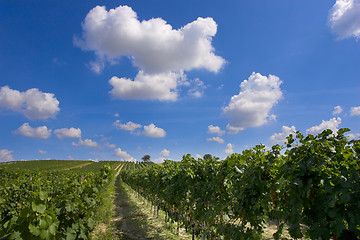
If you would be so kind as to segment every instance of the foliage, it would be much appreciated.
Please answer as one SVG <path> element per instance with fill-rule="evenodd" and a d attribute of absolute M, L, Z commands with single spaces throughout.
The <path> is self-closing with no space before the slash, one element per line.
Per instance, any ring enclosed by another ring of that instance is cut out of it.
<path fill-rule="evenodd" d="M 180 222 L 187 230 L 192 230 L 194 235 L 201 235 L 213 239 L 261 239 L 263 231 L 269 217 L 280 220 L 278 231 L 274 235 L 274 239 L 280 239 L 283 230 L 287 225 L 290 235 L 294 238 L 300 238 L 304 236 L 314 239 L 358 239 L 360 235 L 360 171 L 359 159 L 360 145 L 360 140 L 350 140 L 344 136 L 348 129 L 341 129 L 334 135 L 329 129 L 316 136 L 309 135 L 305 137 L 298 132 L 295 139 L 290 135 L 287 145 L 288 149 L 283 155 L 281 146 L 277 145 L 267 150 L 264 145 L 259 145 L 240 154 L 233 154 L 223 161 L 208 157 L 196 160 L 189 155 L 183 156 L 182 161 L 178 162 L 166 160 L 162 165 L 150 165 L 140 170 L 134 169 L 121 172 L 122 179 L 134 189 L 147 198 L 155 205 L 165 210 L 170 220 Z"/>
<path fill-rule="evenodd" d="M 150 155 L 144 155 L 142 158 L 143 161 L 145 162 L 149 162 L 151 157 Z"/>

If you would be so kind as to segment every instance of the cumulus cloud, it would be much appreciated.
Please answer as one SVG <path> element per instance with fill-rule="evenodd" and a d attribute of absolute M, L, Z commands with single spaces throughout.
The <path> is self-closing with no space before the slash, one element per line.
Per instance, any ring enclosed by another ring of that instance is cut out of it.
<path fill-rule="evenodd" d="M 78 143 L 72 142 L 73 147 L 74 146 L 78 146 L 93 147 L 98 147 L 99 145 L 98 143 L 90 139 L 84 139 L 86 140 L 79 139 Z"/>
<path fill-rule="evenodd" d="M 160 155 L 164 157 L 168 157 L 170 155 L 170 151 L 166 149 L 163 149 L 160 153 Z"/>
<path fill-rule="evenodd" d="M 224 63 L 224 59 L 214 54 L 214 49 L 211 42 L 217 31 L 217 25 L 212 18 L 199 18 L 192 22 L 177 30 L 160 18 L 153 18 L 149 20 L 139 21 L 136 12 L 131 8 L 127 6 L 121 6 L 107 11 L 104 6 L 97 6 L 89 11 L 82 25 L 83 32 L 81 39 L 76 39 L 75 44 L 85 50 L 90 51 L 94 51 L 99 61 L 103 62 L 104 60 L 115 61 L 123 56 L 131 56 L 134 65 L 144 70 L 149 73 L 154 73 L 183 70 L 190 70 L 196 68 L 204 68 L 210 71 L 216 72 L 221 68 Z M 99 64 L 98 68 L 103 67 Z"/>
<path fill-rule="evenodd" d="M 76 128 L 70 127 L 72 128 L 63 128 L 54 130 L 54 132 L 59 139 L 70 138 L 81 138 L 81 132 L 80 128 Z"/>
<path fill-rule="evenodd" d="M 197 78 L 192 81 L 192 88 L 188 90 L 188 94 L 196 98 L 201 98 L 203 95 L 206 88 L 205 84 L 199 79 Z"/>
<path fill-rule="evenodd" d="M 13 151 L 5 149 L 1 149 L 3 150 L 0 150 L 0 161 L 13 161 L 14 159 L 12 155 L 12 153 Z"/>
<path fill-rule="evenodd" d="M 115 156 L 119 157 L 121 160 L 126 161 L 134 161 L 132 162 L 136 161 L 136 159 L 129 155 L 126 151 L 122 151 L 121 148 L 116 148 L 118 149 L 114 149 L 114 152 Z"/>
<path fill-rule="evenodd" d="M 275 133 L 271 136 L 269 140 L 274 143 L 285 143 L 287 141 L 286 138 L 287 137 L 291 134 L 295 135 L 294 134 L 296 133 L 296 129 L 295 126 L 287 127 L 289 126 L 282 126 L 282 132 L 280 133 Z"/>
<path fill-rule="evenodd" d="M 309 134 L 315 135 L 318 134 L 327 129 L 329 129 L 333 131 L 335 134 L 338 130 L 338 127 L 341 123 L 341 118 L 339 117 L 335 118 L 333 118 L 328 121 L 324 121 L 324 119 L 321 124 L 316 126 L 314 126 L 306 130 L 306 133 Z"/>
<path fill-rule="evenodd" d="M 351 37 L 360 38 L 360 0 L 337 0 L 333 7 L 329 10 L 328 23 L 332 31 L 337 34 L 339 39 L 343 39 Z"/>
<path fill-rule="evenodd" d="M 164 157 L 160 157 L 154 160 L 152 161 L 155 163 L 163 163 L 165 159 Z"/>
<path fill-rule="evenodd" d="M 46 139 L 50 137 L 52 130 L 47 128 L 47 126 L 42 126 L 34 128 L 29 125 L 29 123 L 25 123 L 17 129 L 14 133 L 17 134 L 33 138 L 44 139 Z"/>
<path fill-rule="evenodd" d="M 122 57 L 127 57 L 131 59 L 133 65 L 140 70 L 135 79 L 113 77 L 109 82 L 114 87 L 110 93 L 113 97 L 121 99 L 151 99 L 173 101 L 177 100 L 177 81 L 184 76 L 183 72 L 195 69 L 204 69 L 217 73 L 226 62 L 223 58 L 215 55 L 212 40 L 217 31 L 217 23 L 211 18 L 199 18 L 192 22 L 187 24 L 179 29 L 173 29 L 171 25 L 161 18 L 155 18 L 139 21 L 137 14 L 133 9 L 127 6 L 121 6 L 107 11 L 104 6 L 98 6 L 89 11 L 82 24 L 82 36 L 74 41 L 75 45 L 86 51 L 93 51 L 96 56 L 96 60 L 89 63 L 91 69 L 97 73 L 101 72 L 107 62 L 114 64 Z M 199 98 L 202 94 L 203 88 L 200 81 L 198 86 L 190 90 L 189 94 Z"/>
<path fill-rule="evenodd" d="M 228 143 L 226 149 L 223 151 L 227 154 L 231 154 L 234 153 L 233 146 L 231 143 Z"/>
<path fill-rule="evenodd" d="M 223 139 L 219 137 L 211 137 L 213 138 L 208 138 L 205 140 L 210 141 L 214 141 L 219 143 L 220 144 L 224 143 L 224 139 Z"/>
<path fill-rule="evenodd" d="M 208 133 L 215 134 L 216 134 L 220 136 L 224 134 L 225 132 L 225 131 L 220 129 L 220 127 L 211 125 L 209 126 L 208 127 Z"/>
<path fill-rule="evenodd" d="M 144 126 L 144 129 L 143 134 L 146 136 L 154 138 L 162 138 L 166 136 L 166 131 L 164 129 L 157 127 L 152 123 L 150 125 L 146 126 Z"/>
<path fill-rule="evenodd" d="M 113 144 L 107 142 L 106 141 L 105 146 L 111 149 L 112 148 L 116 148 L 116 146 L 117 145 Z"/>
<path fill-rule="evenodd" d="M 244 128 L 240 127 L 236 127 L 232 126 L 229 124 L 227 124 L 226 128 L 228 132 L 226 133 L 231 134 L 236 134 L 240 131 L 244 130 Z"/>
<path fill-rule="evenodd" d="M 356 107 L 352 107 L 350 111 L 350 115 L 353 116 L 359 116 L 360 114 L 360 106 Z"/>
<path fill-rule="evenodd" d="M 59 101 L 55 98 L 53 93 L 44 93 L 35 88 L 30 89 L 24 92 L 19 92 L 21 91 L 11 89 L 7 86 L 5 86 L 0 88 L 0 107 L 2 107 L 13 111 L 22 113 L 24 115 L 29 119 L 43 119 L 54 118 L 59 111 Z"/>
<path fill-rule="evenodd" d="M 119 78 L 115 76 L 110 79 L 109 82 L 114 88 L 109 92 L 114 98 L 123 99 L 137 99 L 141 100 L 150 99 L 155 100 L 176 101 L 178 97 L 178 94 L 176 89 L 177 85 L 177 79 L 181 77 L 182 74 L 172 72 L 168 72 L 155 74 L 147 74 L 140 70 L 134 80 L 126 78 Z"/>
<path fill-rule="evenodd" d="M 259 73 L 254 73 L 246 80 L 243 81 L 240 86 L 240 92 L 238 95 L 234 95 L 231 99 L 228 106 L 223 109 L 224 114 L 230 119 L 230 123 L 227 128 L 234 133 L 249 127 L 257 127 L 263 125 L 269 121 L 275 119 L 276 115 L 270 114 L 270 111 L 275 104 L 282 98 L 282 92 L 280 88 L 281 83 L 282 83 L 278 77 L 274 75 L 269 75 L 269 77 L 263 76 Z"/>
<path fill-rule="evenodd" d="M 133 133 L 136 129 L 140 128 L 143 126 L 140 124 L 134 123 L 130 121 L 124 124 L 122 124 L 120 120 L 116 120 L 113 124 L 114 124 L 114 126 L 118 129 L 129 131 Z"/>
<path fill-rule="evenodd" d="M 338 114 L 342 113 L 343 110 L 341 106 L 335 106 L 332 114 L 334 115 L 338 115 Z"/>

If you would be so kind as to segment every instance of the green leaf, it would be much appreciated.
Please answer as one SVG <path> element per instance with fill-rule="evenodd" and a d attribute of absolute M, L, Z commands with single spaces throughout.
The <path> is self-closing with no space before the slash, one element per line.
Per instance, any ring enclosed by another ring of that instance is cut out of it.
<path fill-rule="evenodd" d="M 47 192 L 43 191 L 40 191 L 39 195 L 40 199 L 44 201 L 45 200 L 49 197 L 48 196 Z"/>
<path fill-rule="evenodd" d="M 40 235 L 40 231 L 39 228 L 31 224 L 29 224 L 29 228 L 30 232 L 31 233 L 36 236 L 39 236 Z"/>
<path fill-rule="evenodd" d="M 35 202 L 32 202 L 32 210 L 39 213 L 43 214 L 45 212 L 46 208 L 46 206 L 42 204 L 37 205 Z"/>

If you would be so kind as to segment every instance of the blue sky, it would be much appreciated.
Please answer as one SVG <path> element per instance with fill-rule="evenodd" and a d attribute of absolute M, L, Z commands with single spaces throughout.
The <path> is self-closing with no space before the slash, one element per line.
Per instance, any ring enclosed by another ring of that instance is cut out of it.
<path fill-rule="evenodd" d="M 165 1 L 161 0 L 103 1 L 0 1 L 0 161 L 42 159 L 60 159 L 139 160 L 148 153 L 154 161 L 161 162 L 163 158 L 179 160 L 188 152 L 195 157 L 209 153 L 222 159 L 233 152 L 239 152 L 260 143 L 270 146 L 282 142 L 289 133 L 299 130 L 303 133 L 315 134 L 326 128 L 336 130 L 345 127 L 351 128 L 350 138 L 360 138 L 360 0 L 315 1 L 311 0 L 293 1 L 284 0 L 228 1 Z"/>

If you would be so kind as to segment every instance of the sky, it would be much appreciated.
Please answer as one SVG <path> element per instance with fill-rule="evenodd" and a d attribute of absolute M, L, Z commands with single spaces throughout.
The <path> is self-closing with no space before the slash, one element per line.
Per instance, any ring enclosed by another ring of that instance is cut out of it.
<path fill-rule="evenodd" d="M 257 0 L 199 1 L 180 0 L 83 1 L 57 0 L 6 0 L 0 2 L 0 161 L 45 159 L 114 160 L 139 161 L 147 153 L 153 162 L 161 162 L 165 159 L 181 160 L 183 155 L 190 154 L 196 158 L 209 154 L 223 159 L 232 153 L 237 153 L 261 143 L 268 147 L 285 142 L 286 136 L 297 131 L 307 134 L 317 134 L 328 128 L 336 131 L 341 128 L 350 128 L 349 138 L 360 138 L 360 0 L 315 1 L 311 0 Z"/>

